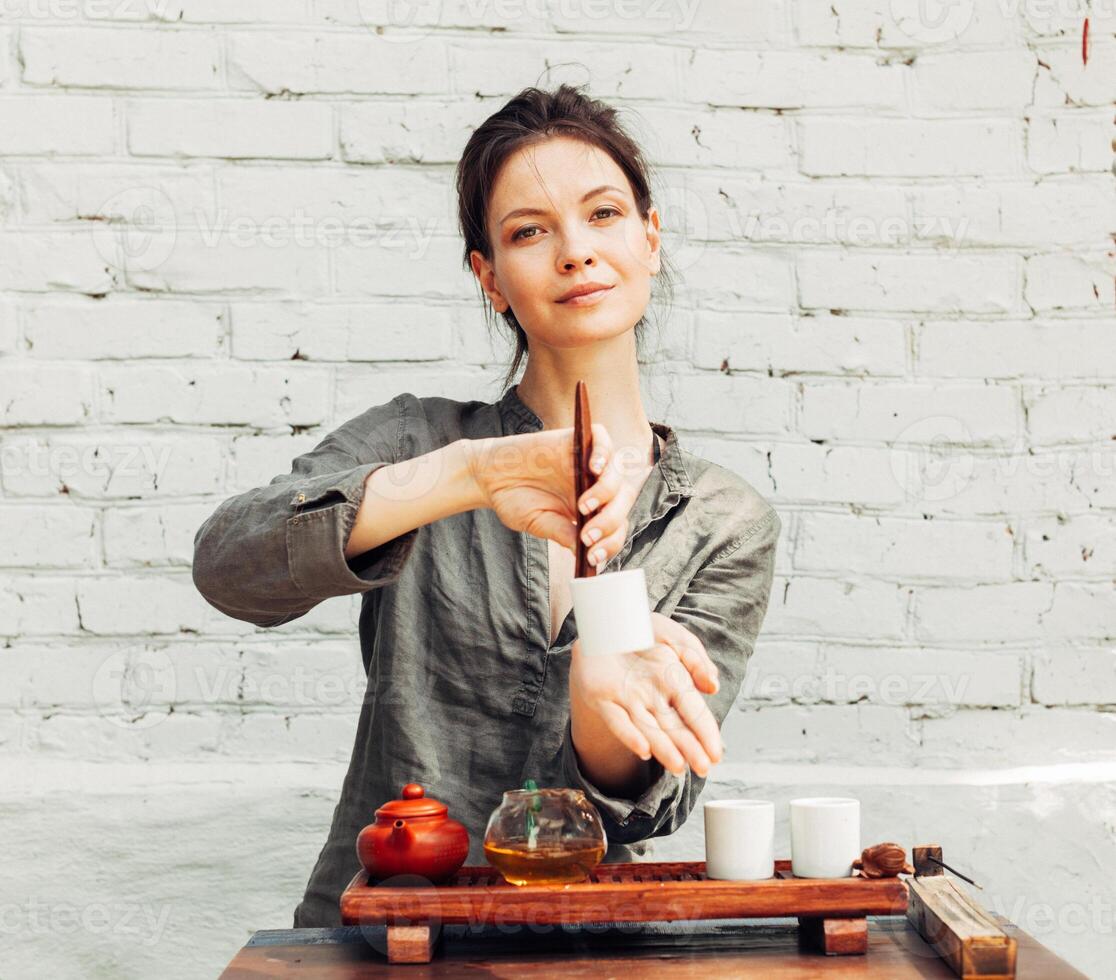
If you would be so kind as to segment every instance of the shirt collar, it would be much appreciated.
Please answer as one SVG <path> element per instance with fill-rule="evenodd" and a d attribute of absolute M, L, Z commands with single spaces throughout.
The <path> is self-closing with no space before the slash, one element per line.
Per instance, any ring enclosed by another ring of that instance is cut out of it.
<path fill-rule="evenodd" d="M 670 505 L 693 495 L 694 489 L 675 430 L 666 423 L 651 421 L 650 426 L 664 439 L 664 446 L 655 466 L 644 485 L 629 520 L 631 526 L 637 526 L 635 511 L 646 501 L 646 511 L 649 521 L 660 517 Z M 519 433 L 544 429 L 544 423 L 519 397 L 516 385 L 511 385 L 497 403 L 506 431 Z"/>

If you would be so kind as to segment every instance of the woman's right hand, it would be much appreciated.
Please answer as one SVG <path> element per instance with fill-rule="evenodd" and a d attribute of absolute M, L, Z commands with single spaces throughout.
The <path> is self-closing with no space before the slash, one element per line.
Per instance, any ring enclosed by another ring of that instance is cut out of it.
<path fill-rule="evenodd" d="M 470 471 L 484 506 L 491 508 L 508 528 L 555 541 L 573 551 L 577 542 L 577 507 L 582 507 L 581 513 L 593 515 L 583 529 L 583 541 L 591 547 L 588 560 L 599 568 L 622 548 L 628 531 L 627 516 L 638 494 L 631 481 L 625 481 L 608 433 L 602 423 L 593 423 L 590 469 L 596 479 L 578 501 L 574 496 L 574 427 L 474 440 L 463 440 Z"/>

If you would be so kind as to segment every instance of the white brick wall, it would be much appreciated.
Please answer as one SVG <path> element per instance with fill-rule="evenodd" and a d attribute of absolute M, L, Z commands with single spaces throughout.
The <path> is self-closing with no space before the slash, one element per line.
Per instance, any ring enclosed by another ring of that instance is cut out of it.
<path fill-rule="evenodd" d="M 651 414 L 674 424 L 689 447 L 738 471 L 776 504 L 785 524 L 769 616 L 707 795 L 757 794 L 780 801 L 779 852 L 788 853 L 784 802 L 797 795 L 850 792 L 864 800 L 864 841 L 937 842 L 986 888 L 978 896 L 1093 976 L 1110 968 L 1116 935 L 1116 524 L 1116 373 L 1112 124 L 1116 87 L 1116 11 L 1104 0 L 906 0 L 585 0 L 387 5 L 407 22 L 377 25 L 359 0 L 15 0 L 0 7 L 0 501 L 0 639 L 0 834 L 11 843 L 0 892 L 5 967 L 17 975 L 212 976 L 255 928 L 286 927 L 324 835 L 351 745 L 363 678 L 356 642 L 357 597 L 329 600 L 295 623 L 267 632 L 219 615 L 191 587 L 192 533 L 224 497 L 265 483 L 339 423 L 401 391 L 492 399 L 509 351 L 488 339 L 472 282 L 460 268 L 451 172 L 472 127 L 525 85 L 573 80 L 620 106 L 659 171 L 655 190 L 670 250 L 685 275 L 646 380 Z M 665 857 L 701 857 L 700 814 L 658 850 Z M 1082 64 L 1082 20 L 1091 17 L 1089 60 Z"/>

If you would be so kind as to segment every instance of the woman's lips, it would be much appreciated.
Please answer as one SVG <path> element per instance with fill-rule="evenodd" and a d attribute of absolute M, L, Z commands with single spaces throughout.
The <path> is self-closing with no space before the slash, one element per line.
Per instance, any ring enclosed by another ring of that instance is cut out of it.
<path fill-rule="evenodd" d="M 605 297 L 614 287 L 610 287 L 599 289 L 592 292 L 573 297 L 567 300 L 561 301 L 561 305 L 574 306 L 589 306 L 595 304 Z"/>

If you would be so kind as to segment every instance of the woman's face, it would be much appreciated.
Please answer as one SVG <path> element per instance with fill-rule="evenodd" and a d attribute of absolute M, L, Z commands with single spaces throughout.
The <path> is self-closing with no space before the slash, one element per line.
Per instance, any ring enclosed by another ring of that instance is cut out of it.
<path fill-rule="evenodd" d="M 493 258 L 490 263 L 475 249 L 470 256 L 472 268 L 498 313 L 511 308 L 531 342 L 558 348 L 571 348 L 613 337 L 634 328 L 650 301 L 651 279 L 660 269 L 659 216 L 652 207 L 645 222 L 639 215 L 626 175 L 608 154 L 587 143 L 563 135 L 525 148 L 507 159 L 497 175 L 487 218 Z M 592 282 L 610 287 L 579 302 L 561 300 L 570 289 Z"/>

